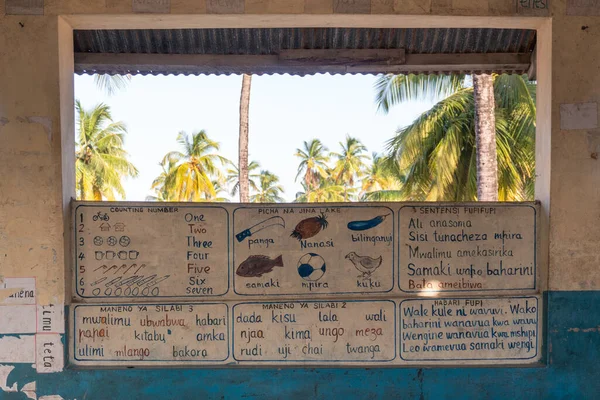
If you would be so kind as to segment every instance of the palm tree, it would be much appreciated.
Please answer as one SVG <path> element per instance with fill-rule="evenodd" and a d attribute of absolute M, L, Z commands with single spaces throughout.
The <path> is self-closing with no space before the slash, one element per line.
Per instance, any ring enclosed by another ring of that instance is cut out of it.
<path fill-rule="evenodd" d="M 168 175 L 170 170 L 174 167 L 175 162 L 164 157 L 159 164 L 162 170 L 161 174 L 156 178 L 154 180 L 152 184 L 151 189 L 155 192 L 155 196 L 147 196 L 145 201 L 172 201 L 172 193 L 169 193 L 169 189 L 165 184 Z"/>
<path fill-rule="evenodd" d="M 362 184 L 360 197 L 362 201 L 403 201 L 405 199 L 400 190 L 400 181 L 392 171 L 393 165 L 389 163 L 385 157 L 373 152 L 372 155 L 372 162 L 362 179 Z"/>
<path fill-rule="evenodd" d="M 200 201 L 215 202 L 229 202 L 229 199 L 220 195 L 223 193 L 227 194 L 227 192 L 223 185 L 223 182 L 219 180 L 213 180 L 212 182 L 215 189 L 215 196 L 211 196 L 206 193 L 204 195 L 204 199 Z"/>
<path fill-rule="evenodd" d="M 230 163 L 229 167 L 226 172 L 227 172 L 227 183 L 232 187 L 230 192 L 231 196 L 235 196 L 238 192 L 240 185 L 240 174 L 238 166 L 236 164 Z M 255 161 L 251 161 L 248 165 L 248 180 L 249 186 L 253 191 L 257 191 L 258 187 L 256 181 L 260 176 L 260 174 L 252 173 L 254 171 L 260 169 L 260 164 Z"/>
<path fill-rule="evenodd" d="M 484 93 L 488 88 L 477 89 L 477 93 L 463 76 L 410 76 L 384 76 L 379 78 L 376 84 L 378 90 L 376 100 L 380 109 L 387 111 L 391 105 L 407 101 L 427 99 L 437 101 L 433 107 L 424 113 L 409 125 L 398 130 L 397 135 L 388 142 L 388 157 L 397 169 L 397 175 L 402 177 L 402 193 L 412 199 L 421 200 L 472 201 L 478 199 L 478 188 L 485 180 L 477 162 L 478 150 L 477 141 L 482 139 L 476 134 L 477 124 L 481 125 L 482 118 L 476 119 L 477 100 L 488 96 Z M 494 96 L 495 142 L 497 149 L 498 199 L 503 200 L 523 200 L 532 198 L 534 181 L 535 101 L 535 84 L 527 81 L 524 76 L 510 75 L 493 75 Z M 488 143 L 487 155 L 492 151 L 492 144 Z M 479 199 L 490 199 L 488 191 L 484 196 Z M 489 160 L 485 162 L 493 165 Z"/>
<path fill-rule="evenodd" d="M 134 177 L 138 176 L 138 171 L 132 163 L 128 161 L 128 154 L 124 149 L 124 140 L 127 133 L 125 124 L 121 122 L 113 122 L 109 106 L 100 104 L 90 110 L 85 110 L 78 99 L 75 104 L 77 119 L 78 135 L 76 143 L 76 186 L 78 198 L 82 200 L 93 200 L 100 201 L 104 199 L 115 200 L 115 193 L 124 198 L 125 192 L 121 180 L 125 177 Z"/>
<path fill-rule="evenodd" d="M 131 80 L 131 75 L 121 75 L 99 74 L 94 74 L 94 81 L 96 86 L 110 96 L 114 95 L 118 91 L 125 89 L 129 84 Z"/>
<path fill-rule="evenodd" d="M 363 153 L 367 152 L 367 148 L 357 139 L 347 135 L 344 143 L 340 142 L 341 152 L 339 153 L 332 152 L 330 155 L 338 159 L 332 172 L 333 179 L 338 184 L 343 185 L 345 189 L 344 194 L 344 201 L 348 200 L 347 188 L 354 188 L 355 179 L 362 177 L 364 168 L 366 167 L 365 161 L 370 158 Z"/>
<path fill-rule="evenodd" d="M 168 171 L 164 177 L 159 176 L 155 182 L 162 192 L 166 193 L 168 198 L 173 201 L 201 201 L 218 197 L 214 180 L 223 181 L 223 175 L 217 165 L 218 163 L 225 164 L 230 162 L 217 153 L 219 149 L 219 143 L 210 139 L 205 130 L 189 135 L 183 131 L 178 134 L 177 139 L 182 151 L 173 151 L 166 154 L 162 161 L 162 165 L 169 165 Z"/>
<path fill-rule="evenodd" d="M 239 136 L 239 158 L 238 162 L 239 172 L 239 183 L 240 203 L 246 203 L 249 201 L 249 176 L 248 153 L 249 131 L 249 110 L 251 83 L 252 75 L 243 74 L 240 98 L 240 113 Z"/>
<path fill-rule="evenodd" d="M 261 170 L 260 175 L 259 182 L 260 180 L 259 188 L 257 189 L 257 193 L 251 196 L 251 202 L 256 203 L 268 203 L 283 202 L 284 200 L 280 195 L 284 192 L 283 187 L 279 183 L 279 178 L 271 172 L 265 170 Z"/>
<path fill-rule="evenodd" d="M 498 171 L 495 126 L 495 102 L 494 95 L 493 76 L 489 74 L 473 75 L 473 92 L 475 108 L 475 128 L 477 175 L 477 198 L 481 201 L 498 201 Z"/>
<path fill-rule="evenodd" d="M 296 194 L 295 202 L 303 203 L 322 202 L 344 202 L 345 187 L 337 184 L 331 179 L 324 179 L 316 188 L 307 188 L 306 184 L 302 183 L 304 191 Z"/>
<path fill-rule="evenodd" d="M 296 181 L 300 175 L 304 174 L 303 180 L 305 188 L 308 191 L 317 187 L 321 178 L 326 178 L 328 175 L 327 171 L 329 158 L 325 153 L 327 149 L 321 142 L 319 139 L 314 139 L 309 142 L 304 141 L 303 145 L 304 149 L 296 149 L 295 156 L 301 159 L 296 177 Z"/>

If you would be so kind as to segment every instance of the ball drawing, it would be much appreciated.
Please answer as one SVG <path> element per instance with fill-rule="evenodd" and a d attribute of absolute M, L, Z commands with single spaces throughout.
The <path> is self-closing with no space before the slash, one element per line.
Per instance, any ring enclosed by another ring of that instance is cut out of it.
<path fill-rule="evenodd" d="M 298 262 L 298 273 L 304 280 L 313 282 L 318 280 L 323 277 L 326 271 L 326 264 L 324 259 L 320 255 L 313 253 L 307 253 L 300 258 Z"/>
<path fill-rule="evenodd" d="M 121 236 L 119 240 L 119 244 L 124 247 L 125 247 L 129 246 L 130 242 L 130 238 L 127 236 Z"/>

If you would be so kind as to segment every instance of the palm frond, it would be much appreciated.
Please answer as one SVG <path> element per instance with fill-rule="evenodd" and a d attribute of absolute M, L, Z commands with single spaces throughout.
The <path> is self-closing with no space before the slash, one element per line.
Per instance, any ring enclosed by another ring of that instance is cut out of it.
<path fill-rule="evenodd" d="M 406 199 L 440 201 L 476 201 L 477 177 L 474 117 L 475 106 L 472 87 L 463 87 L 438 102 L 429 110 L 420 115 L 410 124 L 398 130 L 396 135 L 388 141 L 384 163 L 401 184 L 399 191 Z M 499 196 L 500 200 L 523 200 L 532 198 L 535 165 L 535 85 L 521 76 L 511 75 L 495 76 L 494 86 L 496 101 L 496 140 L 498 164 Z M 377 196 L 364 193 L 363 198 Z"/>
<path fill-rule="evenodd" d="M 106 92 L 110 97 L 120 90 L 127 88 L 131 80 L 131 75 L 120 75 L 98 74 L 94 74 L 94 81 L 97 87 L 102 90 Z"/>
<path fill-rule="evenodd" d="M 391 107 L 400 103 L 411 101 L 428 101 L 435 102 L 445 98 L 464 87 L 464 75 L 426 75 L 422 74 L 418 75 L 411 74 L 407 75 L 387 75 L 382 75 L 375 81 L 375 101 L 378 110 L 387 113 Z"/>

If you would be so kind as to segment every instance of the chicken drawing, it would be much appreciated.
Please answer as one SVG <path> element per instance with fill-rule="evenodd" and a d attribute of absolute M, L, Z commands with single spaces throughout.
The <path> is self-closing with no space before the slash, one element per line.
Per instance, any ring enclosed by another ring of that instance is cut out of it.
<path fill-rule="evenodd" d="M 356 269 L 362 273 L 359 277 L 366 279 L 370 277 L 373 272 L 379 268 L 382 262 L 382 255 L 377 258 L 372 258 L 368 256 L 360 256 L 354 252 L 350 252 L 344 257 L 350 260 L 354 265 Z"/>

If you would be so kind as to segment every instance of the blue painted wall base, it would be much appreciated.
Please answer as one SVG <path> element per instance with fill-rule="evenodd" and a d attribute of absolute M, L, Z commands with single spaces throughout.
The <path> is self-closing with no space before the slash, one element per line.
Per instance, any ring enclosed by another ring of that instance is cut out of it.
<path fill-rule="evenodd" d="M 20 387 L 26 382 L 37 381 L 37 396 L 57 394 L 66 399 L 162 399 L 287 399 L 490 399 L 600 399 L 600 291 L 587 292 L 547 292 L 547 365 L 530 368 L 462 368 L 328 369 L 155 369 L 95 370 L 68 370 L 60 374 L 36 374 L 30 366 L 18 365 L 8 377 L 8 386 L 17 381 Z M 26 399 L 23 393 L 0 393 L 0 399 Z"/>

